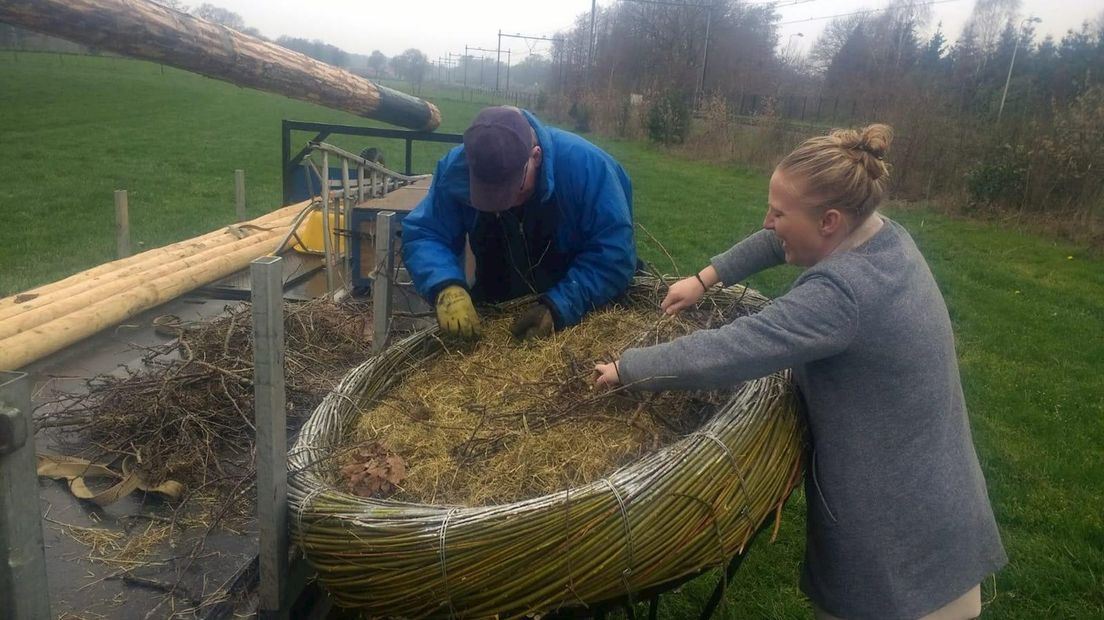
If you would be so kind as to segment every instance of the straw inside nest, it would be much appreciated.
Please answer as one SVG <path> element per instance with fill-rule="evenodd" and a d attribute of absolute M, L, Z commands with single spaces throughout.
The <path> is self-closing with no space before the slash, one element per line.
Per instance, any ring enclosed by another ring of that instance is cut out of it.
<path fill-rule="evenodd" d="M 627 347 L 670 340 L 712 322 L 710 312 L 687 318 L 665 317 L 652 301 L 651 306 L 616 307 L 589 314 L 581 324 L 541 340 L 517 344 L 508 332 L 514 316 L 500 316 L 484 323 L 484 337 L 473 347 L 448 349 L 434 358 L 406 369 L 402 383 L 381 399 L 362 409 L 360 420 L 343 457 L 341 471 L 346 489 L 357 494 L 423 503 L 477 506 L 507 503 L 589 484 L 696 429 L 721 401 L 717 394 L 676 392 L 642 395 L 622 389 L 613 391 L 594 389 L 594 363 L 613 359 Z"/>

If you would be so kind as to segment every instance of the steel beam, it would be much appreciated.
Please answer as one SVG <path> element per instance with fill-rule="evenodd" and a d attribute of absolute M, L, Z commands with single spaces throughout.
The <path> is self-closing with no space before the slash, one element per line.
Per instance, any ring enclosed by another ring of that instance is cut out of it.
<path fill-rule="evenodd" d="M 260 610 L 271 612 L 282 612 L 288 581 L 289 551 L 288 532 L 286 407 L 285 396 L 283 300 L 283 258 L 268 256 L 254 260 L 250 267 L 254 347 L 254 371 L 258 517 L 259 534 Z"/>
<path fill-rule="evenodd" d="M 25 373 L 0 371 L 0 612 L 0 616 L 14 620 L 35 620 L 52 617 L 50 613 L 43 536 L 39 500 L 29 379 Z"/>
<path fill-rule="evenodd" d="M 394 258 L 394 221 L 395 213 L 391 211 L 383 211 L 376 215 L 374 240 L 375 246 L 375 276 L 372 282 L 373 320 L 373 353 L 379 353 L 386 347 L 389 331 L 392 306 L 392 273 Z"/>

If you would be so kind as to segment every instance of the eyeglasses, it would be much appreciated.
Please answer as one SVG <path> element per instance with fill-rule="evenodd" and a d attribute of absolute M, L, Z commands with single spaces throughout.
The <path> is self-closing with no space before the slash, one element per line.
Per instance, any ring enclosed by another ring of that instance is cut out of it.
<path fill-rule="evenodd" d="M 518 189 L 519 194 L 523 191 L 525 186 L 527 177 L 529 164 L 531 160 L 531 156 L 525 163 L 523 168 L 523 172 L 521 176 L 521 184 Z"/>

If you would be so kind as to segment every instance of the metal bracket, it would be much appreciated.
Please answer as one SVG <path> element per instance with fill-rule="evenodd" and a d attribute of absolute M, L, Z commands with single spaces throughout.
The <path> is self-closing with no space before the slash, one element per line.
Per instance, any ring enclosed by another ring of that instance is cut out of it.
<path fill-rule="evenodd" d="M 19 409 L 0 408 L 0 455 L 8 455 L 23 447 L 26 443 L 28 435 L 28 426 L 26 417 Z"/>

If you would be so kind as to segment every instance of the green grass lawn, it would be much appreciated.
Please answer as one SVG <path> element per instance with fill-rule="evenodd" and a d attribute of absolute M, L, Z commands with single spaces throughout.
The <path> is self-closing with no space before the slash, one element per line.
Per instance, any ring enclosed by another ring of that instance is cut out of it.
<path fill-rule="evenodd" d="M 1081 248 L 980 223 L 951 219 L 923 207 L 898 207 L 888 212 L 910 229 L 927 257 L 946 296 L 957 334 L 963 379 L 976 442 L 1011 564 L 984 587 L 985 617 L 1023 619 L 1104 617 L 1104 384 L 1104 261 Z M 8 147 L 8 159 L 0 171 L 0 296 L 61 277 L 113 258 L 113 189 L 129 189 L 134 238 L 150 247 L 196 235 L 233 221 L 233 169 L 246 168 L 250 211 L 254 216 L 279 205 L 279 121 L 283 118 L 363 124 L 361 119 L 281 97 L 264 94 L 151 64 L 116 59 L 0 53 L 0 142 Z M 644 143 L 594 139 L 622 161 L 634 179 L 636 219 L 670 252 L 682 274 L 701 267 L 712 256 L 760 226 L 768 179 L 758 173 L 679 159 Z M 803 541 L 803 499 L 798 492 L 787 506 L 779 542 L 757 541 L 729 591 L 721 618 L 809 618 L 811 612 L 796 586 Z M 713 583 L 701 578 L 664 599 L 663 618 L 688 618 L 702 606 Z M 445 131 L 462 131 L 481 104 L 441 98 Z M 783 293 L 796 272 L 782 267 L 753 278 L 752 284 L 773 295 Z M 668 272 L 677 268 L 643 232 L 637 237 L 642 256 Z M 427 172 L 445 147 L 416 148 L 415 168 Z M 393 163 L 399 161 L 401 146 L 386 147 Z M 351 151 L 367 144 L 335 139 Z"/>
<path fill-rule="evenodd" d="M 0 296 L 8 295 L 114 258 L 114 189 L 127 189 L 133 247 L 154 247 L 207 232 L 235 221 L 234 169 L 245 169 L 248 212 L 252 218 L 280 206 L 280 120 L 287 119 L 383 126 L 352 115 L 279 96 L 258 92 L 155 64 L 107 57 L 1 52 L 0 57 L 0 142 L 9 152 L 0 171 L 0 205 L 3 215 L 0 248 Z M 393 167 L 402 168 L 403 142 L 335 136 L 327 141 L 357 153 L 367 145 L 381 146 Z M 481 104 L 451 101 L 440 131 L 461 132 Z M 449 146 L 423 143 L 414 150 L 414 171 L 427 173 Z M 314 134 L 293 132 L 296 151 Z"/>

